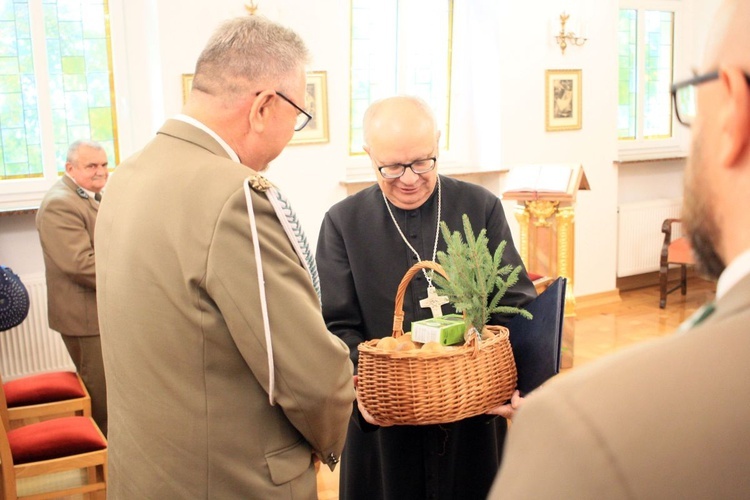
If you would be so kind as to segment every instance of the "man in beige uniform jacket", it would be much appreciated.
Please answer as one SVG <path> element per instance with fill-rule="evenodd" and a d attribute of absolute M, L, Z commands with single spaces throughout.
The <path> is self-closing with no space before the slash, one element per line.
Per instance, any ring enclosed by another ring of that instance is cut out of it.
<path fill-rule="evenodd" d="M 64 175 L 49 189 L 41 203 L 36 218 L 36 224 L 44 257 L 47 294 L 47 304 L 49 327 L 59 332 L 75 366 L 86 386 L 91 398 L 92 416 L 103 433 L 107 435 L 107 405 L 105 376 L 102 359 L 97 310 L 96 290 L 94 236 L 100 197 L 108 178 L 108 162 L 106 152 L 100 144 L 82 139 L 71 144 L 68 151 Z"/>
<path fill-rule="evenodd" d="M 270 201 L 267 183 L 259 174 L 309 119 L 294 103 L 304 103 L 306 50 L 302 41 L 290 30 L 253 16 L 228 21 L 214 34 L 198 60 L 192 92 L 182 114 L 166 122 L 151 142 L 116 169 L 101 207 L 97 230 L 97 278 L 102 344 L 109 387 L 109 499 L 225 499 L 316 498 L 315 456 L 333 468 L 341 452 L 354 398 L 352 367 L 346 346 L 326 330 L 310 273 L 295 249 Z M 259 287 L 258 265 L 265 285 Z"/>
<path fill-rule="evenodd" d="M 674 334 L 573 371 L 527 398 L 511 427 L 500 473 L 490 498 L 527 499 L 729 499 L 750 497 L 750 195 L 750 1 L 730 0 L 723 4 L 712 33 L 706 57 L 697 77 L 674 85 L 679 121 L 692 126 L 692 149 L 686 170 L 683 221 L 702 269 L 711 277 L 718 277 L 715 303 L 701 309 Z"/>

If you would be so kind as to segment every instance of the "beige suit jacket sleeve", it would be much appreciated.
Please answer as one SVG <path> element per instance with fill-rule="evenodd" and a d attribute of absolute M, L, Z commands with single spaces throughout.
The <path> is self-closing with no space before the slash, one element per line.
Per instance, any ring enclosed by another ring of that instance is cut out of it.
<path fill-rule="evenodd" d="M 309 275 L 301 264 L 265 195 L 253 192 L 253 203 L 260 242 L 274 356 L 276 384 L 275 398 L 289 420 L 325 462 L 334 465 L 342 451 L 354 396 L 352 377 L 353 370 L 346 345 L 327 331 Z M 241 187 L 231 198 L 220 216 L 209 251 L 206 282 L 209 293 L 220 309 L 236 345 L 259 382 L 268 390 L 268 366 L 256 271 L 246 203 Z"/>
<path fill-rule="evenodd" d="M 605 499 L 612 500 L 633 498 L 618 470 L 617 458 L 599 439 L 596 430 L 571 404 L 563 394 L 547 391 L 544 398 L 530 397 L 519 413 L 524 418 L 516 418 L 512 424 L 505 447 L 501 469 L 488 498 L 492 500 L 506 499 Z"/>

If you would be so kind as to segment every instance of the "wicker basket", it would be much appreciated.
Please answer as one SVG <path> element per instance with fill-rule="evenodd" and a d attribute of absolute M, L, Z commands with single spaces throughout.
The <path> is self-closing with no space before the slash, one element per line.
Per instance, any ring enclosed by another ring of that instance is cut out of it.
<path fill-rule="evenodd" d="M 417 350 L 387 351 L 376 346 L 379 338 L 359 344 L 358 387 L 358 398 L 373 417 L 383 424 L 418 425 L 449 423 L 484 413 L 506 402 L 516 388 L 517 374 L 507 328 L 499 326 L 487 326 L 483 336 L 488 337 L 479 342 L 474 335 L 466 344 L 437 352 L 421 353 Z M 403 301 L 406 288 L 414 275 L 424 269 L 431 269 L 448 278 L 440 264 L 430 261 L 422 261 L 411 267 L 404 276 L 397 290 L 392 336 L 397 338 L 403 335 Z"/>

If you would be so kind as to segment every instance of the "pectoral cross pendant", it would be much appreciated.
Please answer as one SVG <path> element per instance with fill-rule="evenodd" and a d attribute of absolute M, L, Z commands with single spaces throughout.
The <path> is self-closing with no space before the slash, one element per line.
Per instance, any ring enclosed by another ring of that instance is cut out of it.
<path fill-rule="evenodd" d="M 441 307 L 443 304 L 447 304 L 449 300 L 447 296 L 439 296 L 434 286 L 428 286 L 427 291 L 427 298 L 420 300 L 420 306 L 423 308 L 430 308 L 434 317 L 442 317 L 443 315 Z"/>

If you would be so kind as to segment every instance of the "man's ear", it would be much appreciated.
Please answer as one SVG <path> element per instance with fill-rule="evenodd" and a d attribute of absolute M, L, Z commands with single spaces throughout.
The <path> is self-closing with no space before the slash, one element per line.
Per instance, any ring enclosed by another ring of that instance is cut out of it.
<path fill-rule="evenodd" d="M 721 121 L 719 158 L 722 165 L 733 166 L 738 164 L 741 157 L 748 152 L 748 146 L 750 146 L 750 87 L 742 70 L 733 67 L 729 68 L 722 68 L 719 72 L 720 81 L 723 86 L 726 98 L 720 113 Z"/>
<path fill-rule="evenodd" d="M 251 105 L 248 117 L 250 128 L 257 133 L 261 133 L 265 130 L 272 115 L 273 98 L 275 97 L 275 93 L 271 91 L 263 91 L 256 96 Z"/>
<path fill-rule="evenodd" d="M 73 168 L 73 164 L 70 162 L 66 162 L 65 166 L 65 170 L 68 174 L 69 173 L 71 172 Z"/>

